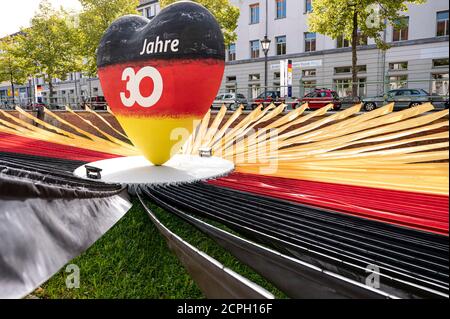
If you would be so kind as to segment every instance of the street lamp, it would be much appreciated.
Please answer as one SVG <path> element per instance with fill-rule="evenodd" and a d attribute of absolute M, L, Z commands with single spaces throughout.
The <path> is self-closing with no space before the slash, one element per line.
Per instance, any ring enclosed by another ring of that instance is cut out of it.
<path fill-rule="evenodd" d="M 265 38 L 260 41 L 265 57 L 265 98 L 267 97 L 268 76 L 268 53 L 270 48 L 271 40 L 269 40 L 266 34 L 264 37 Z"/>

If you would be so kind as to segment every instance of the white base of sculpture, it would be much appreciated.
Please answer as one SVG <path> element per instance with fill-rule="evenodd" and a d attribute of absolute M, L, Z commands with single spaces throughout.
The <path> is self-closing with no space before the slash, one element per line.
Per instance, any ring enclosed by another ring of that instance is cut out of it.
<path fill-rule="evenodd" d="M 211 179 L 226 175 L 234 170 L 234 164 L 230 161 L 215 157 L 204 157 L 189 155 L 176 155 L 163 166 L 155 166 L 148 161 L 143 156 L 133 157 L 124 157 L 94 162 L 86 165 L 97 168 L 102 170 L 100 181 L 108 183 L 118 183 L 126 185 L 147 184 L 169 184 L 186 183 Z M 74 175 L 86 179 L 88 179 L 85 164 L 74 171 Z"/>

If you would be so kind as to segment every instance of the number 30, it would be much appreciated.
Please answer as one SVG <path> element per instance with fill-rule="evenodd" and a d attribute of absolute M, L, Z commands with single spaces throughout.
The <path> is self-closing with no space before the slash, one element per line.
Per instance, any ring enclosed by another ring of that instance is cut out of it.
<path fill-rule="evenodd" d="M 127 68 L 123 71 L 122 76 L 122 80 L 127 82 L 126 89 L 129 93 L 129 97 L 126 96 L 125 92 L 121 92 L 120 95 L 123 104 L 127 107 L 132 107 L 136 103 L 140 105 L 141 107 L 148 108 L 156 104 L 160 100 L 163 90 L 163 84 L 162 77 L 160 73 L 157 69 L 153 67 L 148 66 L 141 69 L 136 73 L 133 68 Z M 140 91 L 139 87 L 142 80 L 147 77 L 152 79 L 154 84 L 154 89 L 151 95 L 147 97 L 143 97 Z"/>

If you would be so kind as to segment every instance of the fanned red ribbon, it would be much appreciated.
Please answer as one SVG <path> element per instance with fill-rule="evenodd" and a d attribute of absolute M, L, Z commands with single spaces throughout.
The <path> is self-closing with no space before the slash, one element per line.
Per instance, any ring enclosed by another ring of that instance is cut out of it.
<path fill-rule="evenodd" d="M 75 147 L 52 143 L 5 133 L 0 133 L 0 151 L 25 154 L 30 155 L 50 157 L 62 159 L 66 159 L 89 162 L 93 162 L 101 160 L 120 157 L 116 155 L 93 151 Z"/>
<path fill-rule="evenodd" d="M 235 173 L 226 177 L 208 182 L 215 185 L 257 194 L 339 211 L 351 215 L 396 225 L 434 233 L 449 236 L 449 196 L 444 196 L 392 190 L 355 186 L 281 178 L 259 175 Z"/>

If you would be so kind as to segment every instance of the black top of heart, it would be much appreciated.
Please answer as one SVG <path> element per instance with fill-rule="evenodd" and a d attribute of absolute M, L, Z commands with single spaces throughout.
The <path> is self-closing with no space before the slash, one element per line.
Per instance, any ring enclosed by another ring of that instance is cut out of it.
<path fill-rule="evenodd" d="M 103 36 L 97 51 L 97 67 L 138 60 L 159 59 L 173 59 L 204 58 L 225 59 L 225 49 L 223 35 L 220 27 L 213 15 L 205 8 L 198 4 L 188 1 L 175 3 L 165 8 L 151 21 L 141 16 L 135 15 L 128 15 L 120 18 L 111 24 Z"/>

